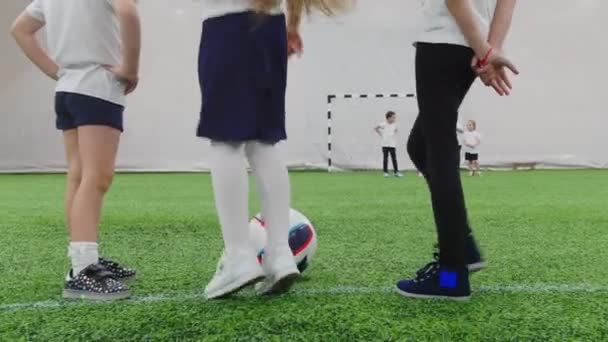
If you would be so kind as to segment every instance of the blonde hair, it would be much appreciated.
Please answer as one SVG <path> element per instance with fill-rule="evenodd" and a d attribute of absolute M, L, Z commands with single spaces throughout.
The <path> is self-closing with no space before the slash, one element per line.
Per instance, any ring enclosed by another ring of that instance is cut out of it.
<path fill-rule="evenodd" d="M 339 12 L 349 9 L 354 5 L 354 0 L 286 0 L 295 8 L 299 8 L 306 11 L 309 15 L 313 10 L 317 10 L 328 16 L 332 16 Z M 270 11 L 274 7 L 276 6 L 279 1 L 275 0 L 255 0 L 256 10 L 263 13 Z"/>

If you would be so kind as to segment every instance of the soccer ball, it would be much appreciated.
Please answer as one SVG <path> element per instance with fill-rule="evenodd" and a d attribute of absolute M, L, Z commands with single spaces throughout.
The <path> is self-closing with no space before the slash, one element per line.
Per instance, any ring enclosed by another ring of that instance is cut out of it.
<path fill-rule="evenodd" d="M 317 248 L 317 236 L 313 226 L 309 220 L 303 214 L 296 210 L 290 208 L 290 218 L 289 245 L 293 253 L 295 261 L 300 272 L 302 272 L 308 268 L 315 253 Z M 250 237 L 253 244 L 258 253 L 258 261 L 262 262 L 267 239 L 267 233 L 264 226 L 264 220 L 259 213 L 250 220 Z"/>

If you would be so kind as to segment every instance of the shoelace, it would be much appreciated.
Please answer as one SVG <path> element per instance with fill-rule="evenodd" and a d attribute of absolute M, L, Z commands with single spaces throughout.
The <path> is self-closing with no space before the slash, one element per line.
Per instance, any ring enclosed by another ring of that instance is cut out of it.
<path fill-rule="evenodd" d="M 95 265 L 90 265 L 86 270 L 85 275 L 90 278 L 95 280 L 98 281 L 104 280 L 108 278 L 115 279 L 115 277 L 113 273 L 109 271 L 104 267 L 101 265 L 97 264 Z"/>
<path fill-rule="evenodd" d="M 413 281 L 417 283 L 423 282 L 431 277 L 436 274 L 439 270 L 440 266 L 438 261 L 434 261 L 429 263 L 420 270 L 417 272 L 417 276 L 416 277 Z"/>
<path fill-rule="evenodd" d="M 434 252 L 433 255 L 433 261 L 429 263 L 417 271 L 417 276 L 419 276 L 428 272 L 428 271 L 434 264 L 438 264 L 439 260 L 439 254 L 438 252 Z"/>

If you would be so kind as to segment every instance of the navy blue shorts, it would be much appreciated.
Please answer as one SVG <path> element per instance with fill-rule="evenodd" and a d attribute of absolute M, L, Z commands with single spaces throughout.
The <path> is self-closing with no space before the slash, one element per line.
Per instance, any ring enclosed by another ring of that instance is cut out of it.
<path fill-rule="evenodd" d="M 472 153 L 466 152 L 465 155 L 465 160 L 470 161 L 478 161 L 479 157 L 477 153 Z"/>
<path fill-rule="evenodd" d="M 199 78 L 202 96 L 202 107 L 198 135 L 217 141 L 243 141 L 256 140 L 274 143 L 286 139 L 285 122 L 285 97 L 287 78 L 287 40 L 285 15 L 265 16 L 251 12 L 243 12 L 204 20 L 199 57 Z"/>
<path fill-rule="evenodd" d="M 64 92 L 57 92 L 55 97 L 56 125 L 57 129 L 65 131 L 88 125 L 99 125 L 108 126 L 123 131 L 123 117 L 124 107 L 120 105 L 97 98 L 80 94 Z"/>

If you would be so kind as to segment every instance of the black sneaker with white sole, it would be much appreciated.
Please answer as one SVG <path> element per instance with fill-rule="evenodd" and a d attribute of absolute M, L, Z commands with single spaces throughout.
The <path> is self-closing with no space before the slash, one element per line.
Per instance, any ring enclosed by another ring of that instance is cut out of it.
<path fill-rule="evenodd" d="M 63 297 L 70 299 L 110 300 L 124 299 L 130 297 L 130 291 L 128 287 L 117 279 L 115 275 L 100 264 L 92 264 L 70 279 L 66 281 L 63 292 Z"/>
<path fill-rule="evenodd" d="M 113 273 L 117 279 L 123 282 L 127 282 L 135 279 L 137 272 L 133 269 L 125 267 L 114 261 L 105 258 L 99 257 L 99 264 L 104 267 L 109 271 Z"/>
<path fill-rule="evenodd" d="M 419 272 L 415 278 L 399 281 L 396 286 L 397 292 L 403 296 L 412 298 L 435 299 L 444 299 L 460 301 L 466 301 L 470 299 L 471 293 L 469 278 L 469 272 L 466 267 L 454 268 L 445 267 L 436 262 L 431 262 Z"/>

